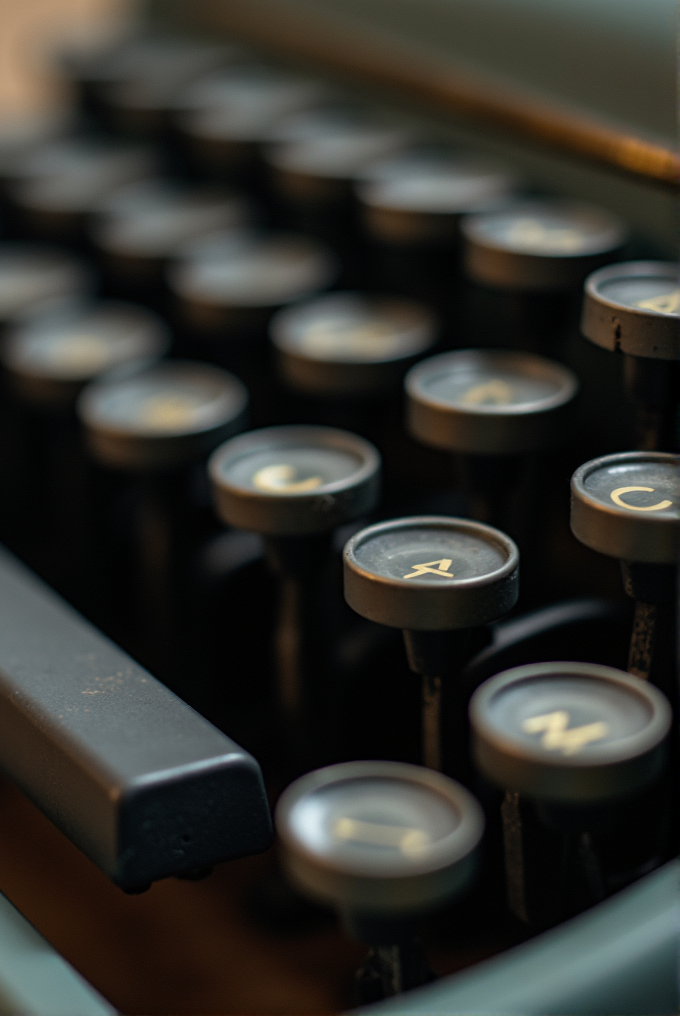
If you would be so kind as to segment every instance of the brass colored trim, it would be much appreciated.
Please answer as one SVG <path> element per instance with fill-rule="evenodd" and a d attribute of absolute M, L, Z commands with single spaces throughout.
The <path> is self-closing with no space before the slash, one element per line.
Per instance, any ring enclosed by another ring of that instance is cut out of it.
<path fill-rule="evenodd" d="M 464 117 L 566 153 L 600 163 L 646 181 L 680 189 L 680 152 L 662 141 L 648 139 L 582 113 L 484 81 L 480 77 L 416 57 L 393 44 L 376 40 L 349 28 L 293 6 L 267 0 L 192 0 L 182 18 L 196 28 L 226 31 L 262 47 L 325 69 L 351 76 L 354 80 L 385 87 L 454 115 Z"/>

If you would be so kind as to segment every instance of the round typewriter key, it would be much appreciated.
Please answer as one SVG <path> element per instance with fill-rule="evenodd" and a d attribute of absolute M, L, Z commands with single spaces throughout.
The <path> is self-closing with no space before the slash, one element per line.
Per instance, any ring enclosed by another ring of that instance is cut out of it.
<path fill-rule="evenodd" d="M 266 157 L 277 193 L 286 201 L 318 208 L 344 205 L 351 194 L 352 183 L 358 179 L 366 166 L 375 159 L 387 156 L 405 147 L 409 140 L 405 131 L 391 127 L 357 122 L 331 126 L 308 137 L 272 145 L 268 151 Z"/>
<path fill-rule="evenodd" d="M 309 108 L 296 111 L 280 118 L 267 129 L 265 141 L 269 145 L 307 141 L 327 132 L 345 128 L 356 123 L 356 112 L 352 104 L 340 98 L 328 94 L 325 101 Z"/>
<path fill-rule="evenodd" d="M 613 668 L 582 663 L 544 663 L 515 668 L 488 681 L 475 692 L 470 705 L 475 757 L 484 774 L 503 788 L 536 798 L 572 803 L 604 801 L 632 794 L 655 780 L 663 769 L 667 736 L 671 725 L 671 710 L 665 697 L 652 686 Z"/>
<path fill-rule="evenodd" d="M 351 934 L 373 947 L 358 980 L 378 980 L 382 998 L 432 980 L 416 936 L 418 918 L 464 892 L 472 880 L 484 827 L 483 813 L 475 800 L 462 786 L 443 776 L 415 766 L 391 762 L 350 762 L 318 770 L 299 779 L 283 793 L 276 810 L 276 827 L 283 846 L 285 864 L 291 880 L 308 896 L 329 903 L 340 913 Z"/>
<path fill-rule="evenodd" d="M 243 425 L 248 403 L 248 392 L 238 379 L 217 367 L 186 361 L 170 361 L 149 368 L 126 378 L 99 383 L 86 389 L 80 398 L 79 411 L 91 452 L 99 461 L 113 468 L 140 471 L 175 469 L 206 454 L 229 435 L 237 432 Z"/>
<path fill-rule="evenodd" d="M 242 198 L 204 189 L 182 187 L 159 180 L 129 185 L 112 195 L 99 212 L 98 221 L 92 231 L 93 238 L 114 278 L 131 288 L 137 289 L 162 282 L 164 270 L 170 259 L 178 255 L 187 244 L 216 231 L 246 226 L 252 216 L 247 202 Z"/>
<path fill-rule="evenodd" d="M 373 510 L 379 496 L 380 456 L 372 445 L 352 433 L 325 427 L 285 426 L 258 430 L 231 440 L 213 454 L 209 466 L 217 513 L 224 523 L 264 535 L 268 561 L 277 579 L 279 606 L 274 641 L 277 680 L 276 691 L 284 755 L 297 772 L 312 758 L 328 758 L 328 741 L 334 735 L 336 716 L 331 719 L 330 688 L 336 665 L 333 648 L 338 636 L 336 622 L 337 610 L 330 611 L 322 577 L 330 555 L 332 530 Z"/>
<path fill-rule="evenodd" d="M 516 187 L 510 175 L 500 167 L 474 160 L 443 149 L 416 147 L 367 165 L 355 187 L 359 218 L 369 245 L 368 251 L 376 286 L 425 300 L 435 306 L 446 318 L 452 330 L 460 330 L 460 315 L 465 302 L 461 299 L 459 261 L 461 215 L 496 207 Z"/>
<path fill-rule="evenodd" d="M 595 272 L 586 280 L 581 331 L 591 342 L 608 350 L 623 353 L 625 357 L 624 372 L 626 395 L 636 408 L 637 437 L 635 445 L 642 450 L 674 450 L 677 446 L 676 420 L 679 395 L 678 360 L 680 356 L 680 278 L 677 265 L 663 262 L 632 262 L 610 266 Z"/>
<path fill-rule="evenodd" d="M 131 502 L 135 560 L 131 563 L 135 586 L 126 592 L 134 614 L 130 621 L 137 629 L 136 607 L 142 618 L 142 632 L 151 661 L 180 688 L 187 686 L 181 662 L 183 643 L 193 606 L 190 593 L 200 524 L 192 482 L 197 466 L 218 443 L 243 427 L 248 405 L 248 391 L 236 377 L 218 368 L 202 363 L 176 360 L 163 362 L 122 378 L 104 379 L 84 389 L 77 406 L 89 452 L 100 465 L 134 475 L 128 486 Z M 125 557 L 126 546 L 119 546 L 120 556 Z"/>
<path fill-rule="evenodd" d="M 323 397 L 357 397 L 373 395 L 397 386 L 407 365 L 433 345 L 437 337 L 437 323 L 431 313 L 421 305 L 396 298 L 367 296 L 354 293 L 333 293 L 279 312 L 270 323 L 270 335 L 278 356 L 279 370 L 284 380 L 290 387 L 307 394 Z"/>
<path fill-rule="evenodd" d="M 369 236 L 381 243 L 400 246 L 450 245 L 458 242 L 460 215 L 486 210 L 498 204 L 512 193 L 516 185 L 509 173 L 498 167 L 442 153 L 421 151 L 408 152 L 368 165 L 356 187 L 363 222 Z"/>
<path fill-rule="evenodd" d="M 465 350 L 447 353 L 428 359 L 411 369 L 405 383 L 408 401 L 408 427 L 414 437 L 426 444 L 451 451 L 479 455 L 499 455 L 525 453 L 552 445 L 564 438 L 578 386 L 577 377 L 564 366 L 538 356 L 514 351 L 494 350 Z"/>
<path fill-rule="evenodd" d="M 636 601 L 628 668 L 630 672 L 641 678 L 651 678 L 669 693 L 674 681 L 673 621 L 678 554 L 680 550 L 680 456 L 656 452 L 633 452 L 602 457 L 583 464 L 572 477 L 571 529 L 576 538 L 593 550 L 621 560 L 625 592 Z"/>
<path fill-rule="evenodd" d="M 185 45 L 178 39 L 155 37 L 146 37 L 135 34 L 125 34 L 120 37 L 92 46 L 68 46 L 61 49 L 58 59 L 61 72 L 75 87 L 82 110 L 98 119 L 108 121 L 105 99 L 108 87 L 137 81 L 141 74 L 152 80 L 158 73 L 165 81 L 175 65 L 179 68 L 181 62 L 178 58 L 181 48 L 192 50 L 192 42 Z"/>
<path fill-rule="evenodd" d="M 450 779 L 417 766 L 379 761 L 343 763 L 310 773 L 292 784 L 280 798 L 276 813 L 277 830 L 285 849 L 288 869 L 301 887 L 344 911 L 388 916 L 429 910 L 459 892 L 469 880 L 476 850 L 483 834 L 484 822 L 480 807 L 467 791 Z"/>
<path fill-rule="evenodd" d="M 467 503 L 466 514 L 505 530 L 517 540 L 529 566 L 529 577 L 539 573 L 542 517 L 538 509 L 544 498 L 539 477 L 540 453 L 564 442 L 572 420 L 578 380 L 568 368 L 540 356 L 516 350 L 460 350 L 430 358 L 412 368 L 406 376 L 407 426 L 413 437 L 427 445 L 452 452 L 460 489 Z"/>
<path fill-rule="evenodd" d="M 114 128 L 133 135 L 147 137 L 160 134 L 167 128 L 178 96 L 197 79 L 217 68 L 243 59 L 244 51 L 236 45 L 209 43 L 170 37 L 164 38 L 135 38 L 115 48 L 96 65 L 94 61 L 86 61 L 76 72 L 82 90 L 93 98 L 95 107 Z"/>
<path fill-rule="evenodd" d="M 680 548 L 680 456 L 663 453 L 632 452 L 606 456 L 584 464 L 574 474 L 572 481 L 571 527 L 574 534 L 582 543 L 603 554 L 633 562 L 672 564 L 676 562 Z"/>
<path fill-rule="evenodd" d="M 13 120 L 0 123 L 0 202 L 2 210 L 3 236 L 13 236 L 21 232 L 21 222 L 17 221 L 16 210 L 8 199 L 7 184 L 13 182 L 34 151 L 38 150 L 63 138 L 73 125 L 69 113 L 53 112 L 22 116 L 20 121 Z"/>
<path fill-rule="evenodd" d="M 178 125 L 198 165 L 205 171 L 244 179 L 244 183 L 253 185 L 253 172 L 257 173 L 257 161 L 261 148 L 282 117 L 317 105 L 327 97 L 327 86 L 318 81 L 287 76 L 267 68 L 251 66 L 212 76 L 198 82 L 181 97 Z"/>
<path fill-rule="evenodd" d="M 423 677 L 422 746 L 424 763 L 435 770 L 442 767 L 441 704 L 443 676 L 450 678 L 463 668 L 470 653 L 470 631 L 502 617 L 517 602 L 519 554 L 515 545 L 503 532 L 469 520 L 443 517 L 415 517 L 378 524 L 361 531 L 349 540 L 344 550 L 344 591 L 348 605 L 363 617 L 380 624 L 403 629 L 410 669 Z"/>
<path fill-rule="evenodd" d="M 636 816 L 636 796 L 648 795 L 664 770 L 672 715 L 668 702 L 655 688 L 614 668 L 587 663 L 555 662 L 516 667 L 485 682 L 473 695 L 470 706 L 474 758 L 484 775 L 506 791 L 501 810 L 504 838 L 509 906 L 524 921 L 568 916 L 575 896 L 577 910 L 603 899 L 612 889 L 605 868 L 612 861 L 600 852 L 602 830 L 621 826 L 621 833 L 631 840 L 631 816 Z M 541 871 L 523 870 L 527 848 L 530 856 L 541 850 Z M 559 830 L 561 845 L 552 862 L 554 837 Z M 541 826 L 553 832 L 540 834 Z"/>
<path fill-rule="evenodd" d="M 151 175 L 156 167 L 156 160 L 152 153 L 144 149 L 119 146 L 98 141 L 77 139 L 33 152 L 19 168 L 17 180 L 7 188 L 9 195 L 30 230 L 42 236 L 73 236 L 83 227 L 85 219 L 108 194 L 125 183 Z"/>
<path fill-rule="evenodd" d="M 101 104 L 97 90 L 103 84 L 115 79 L 116 71 L 121 64 L 123 57 L 135 47 L 139 47 L 141 40 L 125 34 L 119 37 L 95 41 L 90 45 L 85 44 L 67 45 L 60 47 L 56 55 L 56 64 L 59 71 L 74 91 L 78 107 L 82 112 L 96 120 L 101 113 Z"/>
<path fill-rule="evenodd" d="M 225 236 L 224 241 L 204 246 L 170 270 L 169 279 L 171 288 L 179 300 L 186 319 L 199 330 L 216 332 L 226 338 L 231 333 L 262 327 L 275 309 L 309 296 L 333 283 L 338 273 L 338 265 L 331 251 L 313 240 L 293 234 Z"/>
<path fill-rule="evenodd" d="M 370 257 L 360 240 L 356 201 L 352 186 L 370 162 L 404 148 L 409 140 L 404 129 L 365 121 L 356 116 L 348 116 L 345 122 L 330 123 L 304 136 L 273 144 L 266 149 L 264 157 L 272 194 L 278 203 L 280 216 L 294 226 L 332 243 L 342 262 L 342 284 L 344 288 L 367 288 L 367 284 L 375 285 Z M 399 285 L 395 290 L 409 295 L 411 291 Z M 378 288 L 390 287 L 388 280 L 382 280 Z"/>
<path fill-rule="evenodd" d="M 12 482 L 17 524 L 36 527 L 49 542 L 52 563 L 74 595 L 90 597 L 100 580 L 95 546 L 96 513 L 91 510 L 100 488 L 85 458 L 74 408 L 77 397 L 85 385 L 108 372 L 136 370 L 160 358 L 169 348 L 171 338 L 163 321 L 145 308 L 123 303 L 65 301 L 29 316 L 9 331 L 0 356 L 10 389 L 16 400 L 18 432 L 14 437 L 21 451 L 19 463 L 26 463 Z"/>
<path fill-rule="evenodd" d="M 470 278 L 492 288 L 531 291 L 546 291 L 568 289 L 578 286 L 594 268 L 617 255 L 626 239 L 626 232 L 621 222 L 609 213 L 590 206 L 549 199 L 513 203 L 505 209 L 473 216 L 463 222 L 462 227 L 465 243 L 465 265 Z"/>
<path fill-rule="evenodd" d="M 47 306 L 84 297 L 93 289 L 93 277 L 81 262 L 60 250 L 20 243 L 6 242 L 0 244 L 0 326 Z"/>
<path fill-rule="evenodd" d="M 116 367 L 139 365 L 158 359 L 166 353 L 170 345 L 170 338 L 167 328 L 160 318 L 144 308 L 122 303 L 104 303 L 79 306 L 35 317 L 10 333 L 2 352 L 2 363 L 11 376 L 14 386 L 24 400 L 34 405 L 49 407 L 71 406 L 82 388 L 97 377 Z"/>
<path fill-rule="evenodd" d="M 669 262 L 629 262 L 609 266 L 590 275 L 586 281 L 582 328 L 584 335 L 596 344 L 612 351 L 618 351 L 640 357 L 668 360 L 677 360 L 680 356 L 680 278 L 677 265 Z"/>
<path fill-rule="evenodd" d="M 365 440 L 347 432 L 323 427 L 289 426 L 262 429 L 233 439 L 215 453 L 210 462 L 210 473 L 214 488 L 218 513 L 223 521 L 238 528 L 255 531 L 270 536 L 302 536 L 322 533 L 369 512 L 375 505 L 379 486 L 380 458 L 375 448 Z"/>

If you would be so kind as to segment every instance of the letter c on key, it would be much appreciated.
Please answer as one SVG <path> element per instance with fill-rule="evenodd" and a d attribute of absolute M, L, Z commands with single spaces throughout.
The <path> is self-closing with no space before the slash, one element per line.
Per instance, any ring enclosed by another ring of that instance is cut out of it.
<path fill-rule="evenodd" d="M 636 491 L 653 492 L 655 488 L 643 486 L 628 486 L 618 488 L 611 492 L 610 496 L 612 501 L 619 506 L 634 511 L 643 511 L 643 512 L 664 510 L 674 503 L 670 500 L 665 500 L 661 501 L 656 504 L 647 506 L 637 506 L 626 503 L 622 498 L 623 494 Z"/>

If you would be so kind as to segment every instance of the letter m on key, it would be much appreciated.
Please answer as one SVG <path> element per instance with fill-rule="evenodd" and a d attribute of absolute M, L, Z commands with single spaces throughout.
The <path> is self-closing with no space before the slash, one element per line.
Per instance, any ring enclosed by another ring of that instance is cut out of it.
<path fill-rule="evenodd" d="M 577 754 L 589 743 L 600 740 L 607 736 L 609 728 L 605 722 L 599 721 L 569 729 L 570 714 L 564 710 L 558 710 L 553 712 L 532 717 L 525 720 L 522 724 L 522 729 L 528 733 L 542 733 L 541 743 L 542 747 L 550 751 L 561 751 L 563 755 L 570 755 Z"/>

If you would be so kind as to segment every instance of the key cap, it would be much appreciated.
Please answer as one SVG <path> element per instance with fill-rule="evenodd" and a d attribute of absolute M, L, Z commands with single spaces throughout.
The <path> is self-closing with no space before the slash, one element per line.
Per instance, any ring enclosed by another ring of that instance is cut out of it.
<path fill-rule="evenodd" d="M 2 212 L 2 232 L 5 239 L 20 235 L 20 227 L 6 193 L 7 184 L 15 180 L 18 169 L 34 151 L 67 135 L 73 128 L 73 115 L 71 110 L 53 110 L 22 115 L 21 119 L 7 119 L 0 123 L 0 205 Z"/>
<path fill-rule="evenodd" d="M 110 371 L 134 370 L 158 360 L 170 347 L 170 335 L 163 321 L 145 308 L 115 301 L 70 304 L 38 314 L 11 329 L 0 354 L 0 359 L 14 404 L 15 454 L 4 476 L 14 495 L 5 509 L 11 520 L 11 530 L 22 546 L 35 542 L 36 534 L 49 563 L 48 577 L 77 604 L 91 602 L 99 582 L 98 570 L 93 566 L 95 523 L 93 511 L 98 492 L 83 451 L 75 408 L 76 397 L 87 384 Z"/>
<path fill-rule="evenodd" d="M 6 338 L 11 328 L 24 318 L 49 311 L 58 315 L 64 306 L 88 297 L 94 287 L 94 276 L 82 262 L 59 249 L 18 242 L 0 242 L 0 333 Z M 18 494 L 25 486 L 26 478 L 34 473 L 35 459 L 26 450 L 26 431 L 24 415 L 13 394 L 9 377 L 5 373 L 2 379 L 3 396 L 0 402 L 0 459 L 5 482 Z M 5 532 L 17 533 L 32 514 L 21 497 L 4 498 L 0 511 Z M 32 501 L 32 509 L 42 506 L 43 490 Z"/>
<path fill-rule="evenodd" d="M 405 148 L 411 139 L 404 129 L 371 121 L 360 115 L 350 113 L 344 122 L 320 124 L 304 136 L 274 143 L 265 150 L 264 158 L 272 192 L 284 217 L 305 231 L 310 232 L 331 243 L 340 252 L 343 264 L 343 285 L 347 288 L 366 287 L 367 277 L 366 251 L 359 239 L 358 219 L 353 187 L 365 167 L 378 158 L 385 157 Z"/>
<path fill-rule="evenodd" d="M 543 198 L 518 201 L 501 210 L 468 217 L 462 223 L 465 269 L 469 278 L 486 289 L 485 303 L 492 314 L 486 322 L 484 305 L 475 306 L 471 326 L 477 330 L 486 328 L 490 334 L 483 337 L 486 345 L 498 331 L 499 320 L 520 347 L 538 352 L 558 350 L 573 327 L 581 285 L 590 272 L 618 256 L 627 237 L 625 227 L 616 217 L 601 209 L 564 200 Z M 489 300 L 490 290 L 499 294 L 494 300 Z"/>
<path fill-rule="evenodd" d="M 106 196 L 122 185 L 151 175 L 157 170 L 157 159 L 152 150 L 88 138 L 74 138 L 47 145 L 30 153 L 17 167 L 15 181 L 6 188 L 24 230 L 31 235 L 43 239 L 82 241 L 88 217 Z"/>
<path fill-rule="evenodd" d="M 532 452 L 561 442 L 569 424 L 573 400 L 578 390 L 578 381 L 572 371 L 558 363 L 544 358 L 509 350 L 460 350 L 427 359 L 412 369 L 406 379 L 408 403 L 408 425 L 413 435 L 423 442 L 442 449 L 469 455 L 510 455 Z"/>
<path fill-rule="evenodd" d="M 169 273 L 170 286 L 180 304 L 181 313 L 190 327 L 201 333 L 228 339 L 233 335 L 251 334 L 263 329 L 274 310 L 310 296 L 332 284 L 338 276 L 337 261 L 329 249 L 306 237 L 294 234 L 225 234 L 195 245 Z"/>
<path fill-rule="evenodd" d="M 423 677 L 422 746 L 424 765 L 437 770 L 442 768 L 441 700 L 443 683 L 452 684 L 469 657 L 472 631 L 500 618 L 515 605 L 518 595 L 519 554 L 516 545 L 502 532 L 469 520 L 444 517 L 416 517 L 381 523 L 362 530 L 350 539 L 344 549 L 344 590 L 347 603 L 356 613 L 378 624 L 403 630 L 410 669 Z"/>
<path fill-rule="evenodd" d="M 521 201 L 501 210 L 470 217 L 463 222 L 462 228 L 466 243 L 465 258 L 466 269 L 472 278 L 490 287 L 531 292 L 557 291 L 577 287 L 597 264 L 616 256 L 625 239 L 625 229 L 616 217 L 600 208 L 552 199 L 535 199 L 531 201 Z"/>
<path fill-rule="evenodd" d="M 0 242 L 0 328 L 4 328 L 10 323 L 29 313 L 40 312 L 45 305 L 53 306 L 64 301 L 72 301 L 89 295 L 94 286 L 94 277 L 84 263 L 62 250 L 45 246 L 11 241 Z"/>
<path fill-rule="evenodd" d="M 403 130 L 357 120 L 313 136 L 272 146 L 268 154 L 268 159 L 277 189 L 287 200 L 332 205 L 348 195 L 351 182 L 359 177 L 363 169 L 373 160 L 392 154 L 405 146 L 408 138 Z"/>
<path fill-rule="evenodd" d="M 461 484 L 467 496 L 469 513 L 476 519 L 501 527 L 517 539 L 533 573 L 539 527 L 536 509 L 541 497 L 535 476 L 539 453 L 563 444 L 573 420 L 574 401 L 580 385 L 572 371 L 556 362 L 517 350 L 458 350 L 424 360 L 411 369 L 405 379 L 408 430 L 420 442 L 455 454 Z"/>
<path fill-rule="evenodd" d="M 34 316 L 10 331 L 1 356 L 3 367 L 9 373 L 14 389 L 27 404 L 45 409 L 61 409 L 72 406 L 83 387 L 100 375 L 122 366 L 141 365 L 162 357 L 170 348 L 170 336 L 166 325 L 160 318 L 145 308 L 121 302 L 103 301 L 94 303 L 77 303 Z"/>
<path fill-rule="evenodd" d="M 203 77 L 178 98 L 176 121 L 179 132 L 194 165 L 200 173 L 223 180 L 237 181 L 251 189 L 262 189 L 261 153 L 270 133 L 281 119 L 295 112 L 315 108 L 328 97 L 329 87 L 322 81 L 282 72 L 269 67 L 253 64 Z"/>
<path fill-rule="evenodd" d="M 389 296 L 374 296 L 348 292 L 327 294 L 279 312 L 271 321 L 269 331 L 277 356 L 279 372 L 284 382 L 293 390 L 322 399 L 351 399 L 375 397 L 398 387 L 407 366 L 416 358 L 430 349 L 437 339 L 437 322 L 431 313 L 420 304 Z"/>
<path fill-rule="evenodd" d="M 416 148 L 370 164 L 364 169 L 356 188 L 361 205 L 362 218 L 370 237 L 390 246 L 457 246 L 460 217 L 464 214 L 485 211 L 510 197 L 516 187 L 516 180 L 506 169 L 481 160 L 436 149 Z"/>
<path fill-rule="evenodd" d="M 370 945 L 369 958 L 358 975 L 359 1001 L 364 1003 L 400 993 L 433 979 L 417 937 L 418 918 L 462 894 L 472 881 L 484 828 L 483 812 L 473 797 L 460 785 L 438 773 L 400 762 L 348 762 L 313 772 L 296 781 L 281 796 L 276 811 L 276 829 L 283 846 L 283 861 L 293 883 L 306 894 L 331 905 L 340 915 L 349 934 Z"/>
<path fill-rule="evenodd" d="M 244 428 L 249 396 L 244 385 L 233 375 L 207 364 L 176 360 L 161 363 L 122 379 L 104 380 L 85 389 L 79 399 L 78 410 L 90 455 L 103 466 L 139 478 L 135 532 L 142 596 L 142 607 L 155 658 L 172 668 L 172 647 L 179 623 L 172 625 L 185 583 L 180 579 L 186 570 L 192 531 L 192 509 L 187 490 L 191 467 L 201 462 L 222 440 Z"/>
<path fill-rule="evenodd" d="M 329 248 L 303 235 L 283 233 L 259 234 L 247 231 L 236 234 L 232 231 L 197 242 L 168 272 L 168 281 L 186 343 L 204 357 L 221 363 L 241 376 L 251 392 L 253 421 L 259 425 L 278 423 L 281 418 L 280 398 L 271 369 L 269 351 L 266 345 L 266 327 L 275 311 L 316 294 L 335 282 L 339 269 L 337 260 Z"/>
<path fill-rule="evenodd" d="M 599 269 L 586 279 L 581 332 L 593 343 L 603 348 L 624 354 L 624 371 L 626 396 L 636 409 L 636 447 L 642 450 L 677 450 L 676 418 L 678 399 L 678 359 L 680 355 L 680 283 L 677 264 L 662 262 L 628 262 Z"/>
<path fill-rule="evenodd" d="M 680 548 L 680 457 L 660 452 L 629 452 L 596 458 L 578 468 L 572 478 L 571 529 L 578 540 L 597 552 L 621 560 L 625 591 L 636 600 L 628 669 L 640 678 L 652 678 L 670 693 L 674 674 L 672 639 L 673 616 L 676 593 L 675 579 Z"/>
<path fill-rule="evenodd" d="M 286 200 L 332 206 L 348 196 L 351 184 L 371 161 L 392 154 L 405 146 L 409 136 L 401 129 L 357 120 L 309 137 L 272 146 L 267 157 L 277 189 Z"/>
<path fill-rule="evenodd" d="M 339 526 L 370 513 L 378 499 L 380 479 L 380 457 L 373 445 L 351 433 L 324 427 L 290 426 L 262 429 L 234 438 L 213 454 L 209 466 L 217 513 L 222 521 L 237 528 L 257 532 L 264 537 L 270 562 L 279 582 L 279 614 L 275 639 L 278 709 L 283 722 L 285 743 L 293 764 L 319 748 L 314 742 L 323 732 L 309 727 L 314 717 L 325 714 L 327 690 L 323 667 L 330 667 L 331 623 L 323 609 L 322 574 L 326 564 L 332 532 Z M 302 745 L 301 734 L 308 735 L 308 747 Z"/>
<path fill-rule="evenodd" d="M 164 275 L 171 259 L 179 255 L 187 244 L 220 230 L 229 230 L 249 225 L 252 219 L 252 208 L 243 197 L 214 189 L 182 186 L 159 178 L 128 185 L 113 193 L 97 210 L 90 234 L 102 257 L 110 285 L 121 295 L 137 295 L 148 302 L 157 293 L 158 299 L 167 302 L 167 294 L 163 289 Z"/>
<path fill-rule="evenodd" d="M 502 812 L 509 903 L 514 913 L 523 920 L 530 920 L 525 869 L 521 801 L 525 798 L 540 803 L 539 818 L 576 840 L 570 845 L 590 891 L 590 902 L 596 902 L 606 894 L 605 873 L 593 842 L 593 832 L 613 817 L 613 805 L 649 789 L 665 771 L 672 714 L 666 698 L 650 685 L 613 668 L 589 663 L 537 663 L 512 669 L 485 682 L 473 695 L 470 705 L 474 758 L 483 775 L 506 792 Z M 634 835 L 627 822 L 628 837 Z"/>
<path fill-rule="evenodd" d="M 66 54 L 62 59 L 62 68 L 76 87 L 82 108 L 108 129 L 143 138 L 161 138 L 167 128 L 177 94 L 196 79 L 218 67 L 239 61 L 245 57 L 245 51 L 236 44 L 207 42 L 174 37 L 133 36 L 121 40 L 107 48 L 102 54 Z"/>
<path fill-rule="evenodd" d="M 485 211 L 507 200 L 516 188 L 516 181 L 508 171 L 497 165 L 442 149 L 421 147 L 372 163 L 364 169 L 361 180 L 355 186 L 360 218 L 366 238 L 372 243 L 377 285 L 403 294 L 433 301 L 440 311 L 455 319 L 456 305 L 461 301 L 458 287 L 461 215 Z"/>

